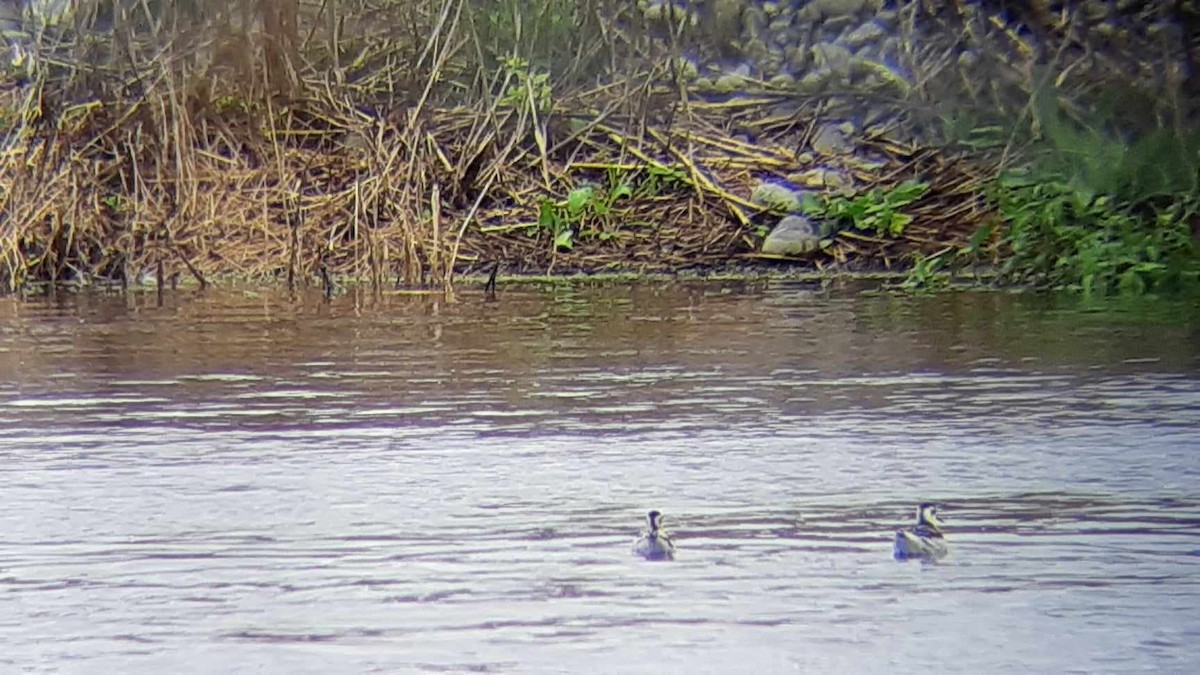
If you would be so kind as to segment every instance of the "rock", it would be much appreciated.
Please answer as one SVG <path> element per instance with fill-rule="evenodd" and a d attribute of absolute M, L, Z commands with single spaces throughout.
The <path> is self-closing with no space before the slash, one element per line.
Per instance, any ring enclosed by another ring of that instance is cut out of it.
<path fill-rule="evenodd" d="M 823 42 L 814 45 L 810 50 L 815 66 L 820 69 L 826 69 L 843 78 L 849 76 L 850 64 L 852 54 L 847 48 L 839 44 Z"/>
<path fill-rule="evenodd" d="M 799 73 L 804 71 L 809 62 L 809 50 L 796 46 L 792 46 L 785 51 L 787 67 L 793 72 Z"/>
<path fill-rule="evenodd" d="M 855 146 L 849 141 L 844 125 L 824 124 L 817 129 L 810 143 L 815 152 L 825 155 L 839 155 L 848 154 L 854 150 Z M 854 126 L 850 126 L 851 132 Z"/>
<path fill-rule="evenodd" d="M 699 70 L 696 62 L 690 59 L 680 57 L 669 60 L 670 72 L 676 74 L 685 81 L 694 81 L 699 75 Z"/>
<path fill-rule="evenodd" d="M 741 90 L 744 86 L 746 82 L 746 78 L 740 74 L 734 73 L 727 73 L 720 76 L 713 84 L 713 90 L 719 93 L 732 93 Z"/>
<path fill-rule="evenodd" d="M 819 9 L 814 4 L 806 4 L 795 12 L 795 21 L 797 25 L 810 25 L 820 21 L 822 17 Z"/>
<path fill-rule="evenodd" d="M 743 62 L 728 71 L 730 73 L 745 78 L 749 78 L 752 74 L 752 68 L 750 64 Z"/>
<path fill-rule="evenodd" d="M 788 182 L 806 187 L 813 188 L 833 189 L 840 193 L 848 192 L 852 187 L 852 182 L 845 174 L 839 171 L 823 167 L 819 167 L 787 175 Z"/>
<path fill-rule="evenodd" d="M 875 21 L 869 21 L 845 36 L 844 41 L 846 45 L 852 49 L 857 50 L 868 44 L 874 43 L 884 37 L 887 33 L 884 27 Z"/>
<path fill-rule="evenodd" d="M 1096 2 L 1083 2 L 1082 12 L 1085 17 L 1092 22 L 1099 22 L 1109 17 L 1112 9 L 1107 2 Z"/>
<path fill-rule="evenodd" d="M 688 10 L 683 3 L 667 2 L 663 0 L 657 0 L 646 4 L 642 9 L 643 16 L 650 22 L 667 21 L 675 26 L 684 21 L 692 27 L 698 26 L 698 18 L 696 14 Z"/>
<path fill-rule="evenodd" d="M 791 30 L 790 29 L 792 24 L 792 15 L 785 15 L 774 19 L 768 25 L 769 30 L 773 33 L 785 33 Z"/>
<path fill-rule="evenodd" d="M 783 55 L 782 50 L 777 49 L 772 51 L 762 63 L 762 71 L 767 74 L 780 74 L 783 64 Z"/>
<path fill-rule="evenodd" d="M 785 212 L 799 212 L 805 195 L 803 191 L 788 185 L 772 182 L 761 182 L 751 194 L 750 201 L 756 204 L 773 210 Z"/>
<path fill-rule="evenodd" d="M 820 14 L 820 16 L 826 19 L 845 16 L 853 16 L 861 13 L 868 4 L 868 0 L 812 0 L 807 4 L 814 7 Z"/>
<path fill-rule="evenodd" d="M 863 114 L 862 121 L 864 128 L 866 128 L 890 121 L 895 115 L 897 111 L 885 106 L 872 106 Z"/>
<path fill-rule="evenodd" d="M 884 62 L 896 62 L 900 57 L 902 44 L 899 38 L 893 37 L 888 37 L 880 44 L 876 60 Z"/>
<path fill-rule="evenodd" d="M 741 20 L 742 29 L 741 34 L 743 41 L 748 41 L 757 39 L 766 32 L 768 24 L 768 19 L 762 10 L 756 6 L 750 5 L 745 8 L 742 13 Z"/>
<path fill-rule="evenodd" d="M 770 53 L 770 49 L 763 40 L 756 39 L 747 42 L 744 49 L 745 56 L 756 63 L 762 63 Z"/>
<path fill-rule="evenodd" d="M 904 75 L 884 64 L 879 63 L 866 59 L 856 58 L 851 61 L 851 67 L 853 72 L 866 78 L 864 89 L 875 92 L 891 91 L 902 96 L 907 95 L 911 87 Z"/>
<path fill-rule="evenodd" d="M 869 173 L 879 173 L 886 169 L 889 165 L 887 160 L 882 158 L 856 155 L 848 158 L 845 163 L 846 166 L 860 172 Z"/>
<path fill-rule="evenodd" d="M 796 215 L 788 215 L 781 219 L 764 240 L 761 249 L 763 253 L 782 255 L 804 255 L 818 250 L 820 246 L 820 237 L 818 229 L 807 217 Z"/>
<path fill-rule="evenodd" d="M 857 20 L 854 16 L 840 16 L 826 19 L 822 26 L 822 31 L 832 40 L 837 40 L 848 27 L 855 24 Z"/>
<path fill-rule="evenodd" d="M 792 88 L 796 83 L 795 77 L 788 73 L 779 73 L 770 79 L 769 83 L 772 87 L 783 88 Z"/>
<path fill-rule="evenodd" d="M 805 93 L 818 93 L 824 89 L 829 83 L 835 79 L 835 75 L 829 69 L 820 69 L 816 70 L 811 70 L 805 74 L 797 84 L 798 90 Z"/>

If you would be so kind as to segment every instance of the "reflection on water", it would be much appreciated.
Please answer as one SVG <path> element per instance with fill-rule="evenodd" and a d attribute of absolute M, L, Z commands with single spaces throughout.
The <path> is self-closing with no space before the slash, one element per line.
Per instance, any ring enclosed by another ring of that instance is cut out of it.
<path fill-rule="evenodd" d="M 0 638 L 0 668 L 58 671 L 236 671 L 729 672 L 803 670 L 1115 671 L 1196 669 L 1200 622 L 1200 312 L 1186 304 L 1082 307 L 1069 300 L 981 292 L 910 298 L 766 282 L 508 289 L 495 304 L 466 292 L 455 304 L 433 296 L 302 298 L 238 292 L 170 293 L 160 308 L 151 296 L 0 300 Z M 953 550 L 943 565 L 898 564 L 890 558 L 891 533 L 923 498 L 943 502 Z M 674 564 L 644 563 L 628 547 L 651 506 L 667 512 L 680 552 Z"/>

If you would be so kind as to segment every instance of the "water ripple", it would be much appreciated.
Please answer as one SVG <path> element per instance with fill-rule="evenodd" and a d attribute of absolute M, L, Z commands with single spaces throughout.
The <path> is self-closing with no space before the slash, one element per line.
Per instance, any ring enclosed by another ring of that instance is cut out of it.
<path fill-rule="evenodd" d="M 0 452 L 4 506 L 0 511 L 0 664 L 14 670 L 179 671 L 661 672 L 965 670 L 995 672 L 1195 670 L 1200 580 L 1200 361 L 1194 348 L 1196 310 L 1145 304 L 1143 315 L 1081 311 L 1022 296 L 965 294 L 920 298 L 828 293 L 809 286 L 680 284 L 666 289 L 636 286 L 508 291 L 499 305 L 405 296 L 251 300 L 237 293 L 171 294 L 162 308 L 147 300 L 74 296 L 55 302 L 0 301 Z M 922 500 L 936 500 L 946 515 L 952 554 L 939 565 L 891 561 L 891 537 Z M 680 551 L 674 564 L 649 564 L 630 556 L 631 540 L 649 507 L 664 510 Z"/>

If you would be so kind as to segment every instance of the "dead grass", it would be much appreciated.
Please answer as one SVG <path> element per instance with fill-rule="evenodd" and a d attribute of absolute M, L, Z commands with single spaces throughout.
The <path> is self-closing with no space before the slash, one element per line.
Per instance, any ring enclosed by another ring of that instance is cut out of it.
<path fill-rule="evenodd" d="M 220 274 L 302 283 L 326 275 L 351 275 L 377 284 L 450 285 L 455 274 L 503 261 L 506 270 L 539 273 L 696 268 L 752 257 L 763 227 L 774 220 L 747 201 L 755 182 L 818 166 L 840 168 L 866 186 L 894 184 L 915 177 L 931 182 L 929 195 L 910 210 L 917 218 L 901 237 L 842 236 L 813 259 L 815 267 L 890 268 L 915 251 L 930 253 L 964 242 L 989 214 L 978 194 L 987 171 L 931 150 L 898 145 L 880 137 L 863 139 L 879 161 L 868 172 L 849 157 L 804 158 L 800 152 L 821 116 L 820 102 L 762 86 L 756 93 L 725 101 L 699 101 L 665 69 L 642 71 L 650 44 L 631 31 L 577 42 L 573 59 L 561 72 L 582 72 L 584 61 L 611 64 L 602 86 L 576 76 L 553 81 L 552 105 L 544 107 L 531 74 L 498 67 L 479 37 L 481 16 L 465 2 L 321 2 L 228 0 L 194 7 L 184 2 L 154 23 L 145 6 L 100 30 L 94 14 L 55 44 L 42 43 L 32 81 L 0 93 L 9 128 L 0 162 L 0 282 L 10 290 L 32 281 L 130 280 L 146 273 L 206 280 Z M 569 224 L 574 236 L 569 251 L 557 246 L 541 214 L 582 184 L 609 185 L 618 176 L 639 191 L 637 198 L 615 199 L 605 215 L 588 214 Z M 597 16 L 612 9 L 598 3 L 581 3 Z"/>

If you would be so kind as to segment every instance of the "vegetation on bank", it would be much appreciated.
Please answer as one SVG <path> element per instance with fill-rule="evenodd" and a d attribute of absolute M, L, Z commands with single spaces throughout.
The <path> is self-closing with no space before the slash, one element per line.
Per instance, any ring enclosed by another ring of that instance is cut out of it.
<path fill-rule="evenodd" d="M 499 261 L 510 272 L 649 271 L 778 263 L 754 252 L 779 212 L 749 200 L 754 185 L 829 172 L 855 177 L 855 189 L 817 179 L 802 211 L 832 224 L 816 253 L 796 263 L 826 270 L 908 269 L 908 288 L 938 287 L 950 272 L 993 269 L 1005 282 L 1097 292 L 1162 292 L 1197 288 L 1200 143 L 1182 125 L 1153 121 L 1133 130 L 1084 116 L 1060 90 L 1032 88 L 1027 115 L 1000 126 L 978 123 L 962 146 L 926 147 L 871 131 L 855 139 L 861 152 L 832 158 L 804 153 L 833 98 L 750 81 L 736 96 L 703 97 L 688 85 L 683 58 L 686 23 L 651 25 L 633 3 L 606 0 L 346 1 L 302 5 L 294 0 L 141 3 L 135 12 L 112 0 L 84 2 L 69 24 L 45 27 L 16 53 L 0 101 L 4 145 L 0 165 L 0 283 L 10 291 L 27 283 L 191 276 L 200 283 L 227 274 L 295 282 L 344 274 L 382 285 L 451 285 L 455 275 L 489 269 Z M 925 106 L 920 85 L 892 106 Z M 836 98 L 864 105 L 880 102 L 841 92 Z"/>

